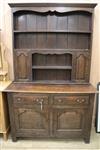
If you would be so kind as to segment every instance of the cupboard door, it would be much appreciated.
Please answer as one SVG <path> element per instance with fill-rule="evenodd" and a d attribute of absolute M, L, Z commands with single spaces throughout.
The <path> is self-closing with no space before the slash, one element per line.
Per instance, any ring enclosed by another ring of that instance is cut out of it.
<path fill-rule="evenodd" d="M 14 63 L 15 65 L 15 80 L 18 81 L 30 81 L 31 79 L 31 62 L 30 64 L 31 58 L 29 52 L 23 51 L 15 51 Z"/>
<path fill-rule="evenodd" d="M 36 106 L 32 108 L 28 107 L 27 108 L 23 107 L 16 107 L 14 110 L 15 119 L 16 133 L 17 136 L 26 137 L 48 137 L 49 133 L 49 114 L 47 108 L 47 106 L 45 106 L 44 105 L 43 110 L 41 110 L 39 105 Z"/>
<path fill-rule="evenodd" d="M 90 67 L 89 63 L 90 65 L 89 54 L 85 53 L 78 53 L 76 57 L 76 64 L 75 62 L 76 66 L 76 67 L 75 71 L 76 69 L 75 77 L 75 81 L 77 82 L 81 82 L 79 83 L 84 82 L 88 82 L 89 80 Z"/>
<path fill-rule="evenodd" d="M 54 108 L 53 113 L 53 122 L 54 136 L 60 138 L 60 137 L 64 138 L 71 137 L 71 138 L 75 136 L 76 138 L 76 134 L 79 138 L 80 137 L 84 129 L 85 117 L 85 113 L 84 109 L 74 108 Z"/>

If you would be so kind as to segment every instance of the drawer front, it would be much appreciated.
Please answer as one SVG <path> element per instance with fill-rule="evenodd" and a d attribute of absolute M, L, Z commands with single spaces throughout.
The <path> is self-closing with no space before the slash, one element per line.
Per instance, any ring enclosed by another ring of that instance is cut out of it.
<path fill-rule="evenodd" d="M 14 94 L 13 97 L 15 106 L 17 104 L 23 104 L 28 105 L 26 104 L 31 105 L 40 105 L 42 102 L 43 105 L 47 105 L 48 103 L 48 96 L 44 95 L 29 94 L 21 94 L 23 95 L 19 94 Z"/>
<path fill-rule="evenodd" d="M 89 103 L 89 96 L 88 95 L 86 96 L 54 96 L 53 103 L 55 105 L 88 105 Z"/>

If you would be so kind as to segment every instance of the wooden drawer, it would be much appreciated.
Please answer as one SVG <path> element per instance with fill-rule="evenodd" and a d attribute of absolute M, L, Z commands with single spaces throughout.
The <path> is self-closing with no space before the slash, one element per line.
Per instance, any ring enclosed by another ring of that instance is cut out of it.
<path fill-rule="evenodd" d="M 24 95 L 18 94 L 14 94 L 13 97 L 14 97 L 14 101 L 13 101 L 15 105 L 18 104 L 23 104 L 28 105 L 26 104 L 31 105 L 40 105 L 42 102 L 43 106 L 44 104 L 47 105 L 48 103 L 48 96 L 44 95 L 40 95 L 30 94 L 22 94 Z"/>
<path fill-rule="evenodd" d="M 88 95 L 86 96 L 54 96 L 53 103 L 55 105 L 88 105 L 89 103 L 89 96 Z"/>

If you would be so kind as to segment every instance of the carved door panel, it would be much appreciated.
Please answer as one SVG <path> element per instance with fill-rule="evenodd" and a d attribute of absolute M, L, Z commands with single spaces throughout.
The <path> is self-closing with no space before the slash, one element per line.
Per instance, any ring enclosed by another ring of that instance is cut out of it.
<path fill-rule="evenodd" d="M 77 109 L 71 108 L 63 108 L 61 109 L 55 108 L 53 114 L 53 122 L 54 136 L 56 137 L 60 137 L 67 138 L 67 136 L 73 137 L 75 133 L 76 135 L 77 133 L 77 135 L 82 133 L 84 129 L 85 117 L 85 111 L 82 109 L 75 108 Z"/>
<path fill-rule="evenodd" d="M 77 82 L 88 82 L 89 80 L 89 74 L 90 70 L 89 67 L 90 69 L 89 63 L 90 65 L 89 54 L 87 53 L 78 53 L 76 57 L 76 64 L 75 62 L 76 66 L 75 73 L 76 71 L 75 76 L 76 83 Z"/>
<path fill-rule="evenodd" d="M 24 51 L 20 50 L 22 51 L 15 51 L 15 56 L 14 60 L 15 68 L 15 80 L 18 81 L 29 81 L 31 77 L 31 63 L 30 62 L 31 60 L 29 52 Z"/>
<path fill-rule="evenodd" d="M 22 108 L 18 107 L 16 107 L 15 110 L 15 122 L 16 130 L 16 134 L 23 136 L 23 135 L 27 137 L 27 136 L 32 137 L 30 136 L 35 137 L 48 137 L 49 133 L 49 116 L 48 109 L 46 107 L 48 106 L 44 106 L 43 110 L 40 109 L 40 106 L 36 106 L 32 108 L 27 107 L 27 108 L 20 107 Z"/>

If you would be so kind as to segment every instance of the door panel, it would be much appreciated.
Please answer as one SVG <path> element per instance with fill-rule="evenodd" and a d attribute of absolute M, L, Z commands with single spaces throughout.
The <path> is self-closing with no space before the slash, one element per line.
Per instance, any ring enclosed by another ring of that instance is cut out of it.
<path fill-rule="evenodd" d="M 30 64 L 31 66 L 30 60 L 31 62 L 31 58 L 28 52 L 22 51 L 16 51 L 15 54 L 14 62 L 15 64 L 15 80 L 18 81 L 29 81 L 30 80 L 31 72 L 31 68 Z"/>
<path fill-rule="evenodd" d="M 78 53 L 76 57 L 76 67 L 75 71 L 76 69 L 75 78 L 76 82 L 88 82 L 89 78 L 89 74 L 90 70 L 89 67 L 90 69 L 89 63 L 90 59 L 89 61 L 89 54 L 85 53 Z"/>
<path fill-rule="evenodd" d="M 44 105 L 44 109 L 42 110 L 41 111 L 39 106 L 37 106 L 35 110 L 35 108 L 15 108 L 15 121 L 16 129 L 17 133 L 24 134 L 26 134 L 26 137 L 28 132 L 29 135 L 28 136 L 34 135 L 32 136 L 35 137 L 33 136 L 37 137 L 36 136 L 38 137 L 45 136 L 47 137 L 49 133 L 49 115 L 48 111 Z"/>
<path fill-rule="evenodd" d="M 53 116 L 53 122 L 54 136 L 62 137 L 66 137 L 68 134 L 69 132 L 70 134 L 71 135 L 76 132 L 80 134 L 83 132 L 84 128 L 84 127 L 85 111 L 83 110 L 77 109 L 79 108 L 75 109 L 73 108 L 74 109 L 68 108 L 70 109 L 62 109 L 64 108 L 60 109 L 54 108 L 53 114 L 54 118 Z"/>

